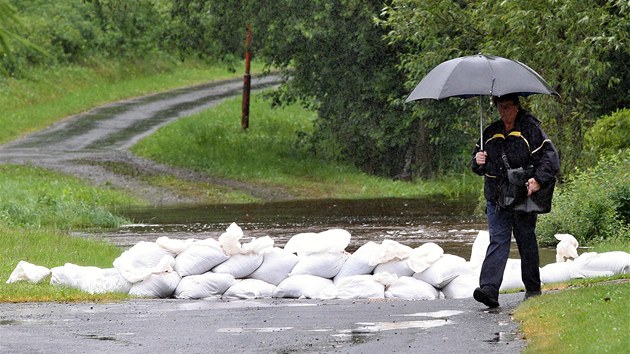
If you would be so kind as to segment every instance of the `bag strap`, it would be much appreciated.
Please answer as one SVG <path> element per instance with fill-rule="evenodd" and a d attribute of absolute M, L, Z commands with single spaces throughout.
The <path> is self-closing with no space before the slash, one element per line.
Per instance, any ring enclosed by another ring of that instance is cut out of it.
<path fill-rule="evenodd" d="M 503 148 L 501 150 L 501 157 L 504 164 L 507 169 L 511 169 L 510 165 L 509 164 L 508 160 Z"/>

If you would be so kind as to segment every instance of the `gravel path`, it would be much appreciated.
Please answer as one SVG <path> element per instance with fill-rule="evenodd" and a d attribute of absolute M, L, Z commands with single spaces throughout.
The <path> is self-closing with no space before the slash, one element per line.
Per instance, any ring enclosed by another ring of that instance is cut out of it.
<path fill-rule="evenodd" d="M 96 185 L 109 185 L 127 190 L 157 205 L 166 204 L 198 202 L 194 197 L 180 195 L 166 189 L 152 186 L 142 181 L 138 176 L 155 175 L 172 175 L 180 179 L 221 185 L 233 189 L 245 191 L 251 195 L 266 201 L 291 199 L 291 196 L 280 190 L 265 189 L 232 180 L 216 178 L 192 171 L 163 165 L 134 155 L 127 150 L 138 141 L 154 132 L 160 127 L 182 117 L 188 116 L 212 107 L 226 98 L 242 94 L 242 80 L 232 80 L 201 85 L 109 104 L 68 118 L 40 131 L 0 147 L 0 163 L 30 164 L 67 173 L 90 181 Z M 277 75 L 252 79 L 252 89 L 260 89 L 279 84 L 280 79 Z M 123 164 L 134 171 L 133 175 L 116 173 L 104 167 L 110 163 Z"/>

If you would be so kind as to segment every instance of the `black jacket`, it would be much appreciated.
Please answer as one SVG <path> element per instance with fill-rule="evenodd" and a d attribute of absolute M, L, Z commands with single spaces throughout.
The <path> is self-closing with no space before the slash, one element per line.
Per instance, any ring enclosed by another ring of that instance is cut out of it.
<path fill-rule="evenodd" d="M 511 168 L 534 166 L 534 177 L 542 188 L 551 183 L 555 183 L 555 176 L 559 173 L 560 165 L 558 153 L 554 145 L 540 127 L 540 121 L 529 112 L 520 108 L 512 131 L 504 132 L 504 123 L 500 120 L 493 123 L 483 131 L 484 149 L 487 153 L 486 164 L 480 165 L 476 164 L 475 155 L 481 149 L 478 143 L 474 150 L 472 161 L 472 169 L 476 174 L 484 176 L 484 195 L 486 200 L 497 203 L 498 198 L 498 184 L 507 178 L 506 167 L 501 156 L 504 150 Z"/>

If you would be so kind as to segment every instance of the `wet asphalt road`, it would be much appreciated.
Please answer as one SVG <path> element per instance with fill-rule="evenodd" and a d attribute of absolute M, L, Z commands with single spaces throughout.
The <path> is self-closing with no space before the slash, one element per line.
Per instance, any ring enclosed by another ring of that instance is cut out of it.
<path fill-rule="evenodd" d="M 517 326 L 511 319 L 512 310 L 522 301 L 523 293 L 501 295 L 501 308 L 489 310 L 472 299 L 419 301 L 391 300 L 310 300 L 288 299 L 236 300 L 136 300 L 105 304 L 82 303 L 78 304 L 44 303 L 0 304 L 0 353 L 295 353 L 519 353 L 526 344 L 519 338 Z"/>

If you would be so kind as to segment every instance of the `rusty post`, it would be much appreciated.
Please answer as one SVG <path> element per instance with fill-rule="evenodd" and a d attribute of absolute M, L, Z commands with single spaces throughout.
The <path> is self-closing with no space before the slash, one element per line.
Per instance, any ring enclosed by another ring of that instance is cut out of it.
<path fill-rule="evenodd" d="M 250 98 L 251 78 L 250 71 L 251 49 L 251 41 L 252 37 L 251 30 L 251 25 L 248 24 L 247 27 L 246 51 L 245 58 L 245 72 L 243 86 L 242 109 L 242 118 L 241 125 L 244 130 L 248 129 L 249 125 L 249 114 Z"/>

